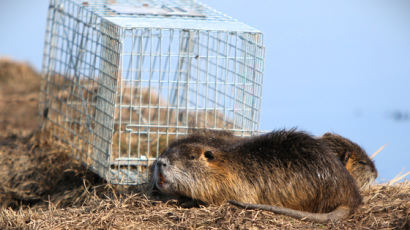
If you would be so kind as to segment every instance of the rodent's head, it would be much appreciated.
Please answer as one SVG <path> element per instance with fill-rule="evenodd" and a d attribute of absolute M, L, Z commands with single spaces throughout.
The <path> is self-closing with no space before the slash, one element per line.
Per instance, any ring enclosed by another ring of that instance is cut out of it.
<path fill-rule="evenodd" d="M 357 185 L 361 190 L 366 188 L 370 186 L 374 181 L 377 177 L 377 171 L 375 166 L 373 162 L 367 155 L 364 151 L 360 149 L 355 149 L 357 150 L 350 153 L 345 153 L 349 155 L 349 156 L 345 164 L 346 169 L 347 169 L 355 180 Z"/>
<path fill-rule="evenodd" d="M 172 145 L 162 153 L 156 162 L 153 178 L 156 187 L 163 193 L 174 194 L 190 197 L 208 203 L 217 203 L 217 193 L 219 189 L 215 184 L 224 183 L 221 181 L 226 180 L 227 176 L 223 166 L 225 162 L 222 152 L 216 148 L 199 143 L 182 143 L 178 145 Z"/>
<path fill-rule="evenodd" d="M 339 135 L 331 133 L 326 133 L 321 137 L 342 162 L 346 168 L 355 180 L 357 185 L 361 189 L 367 188 L 377 177 L 377 171 L 374 163 L 369 157 L 365 151 L 357 144 Z"/>

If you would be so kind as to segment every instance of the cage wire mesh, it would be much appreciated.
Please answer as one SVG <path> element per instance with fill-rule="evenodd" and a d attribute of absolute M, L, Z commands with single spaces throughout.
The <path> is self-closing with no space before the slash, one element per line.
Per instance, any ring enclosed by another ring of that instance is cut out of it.
<path fill-rule="evenodd" d="M 258 131 L 264 61 L 263 36 L 261 32 L 195 1 L 183 0 L 164 1 L 160 0 L 145 1 L 129 0 L 106 1 L 50 0 L 48 13 L 43 65 L 43 79 L 40 109 L 53 136 L 74 150 L 74 156 L 112 184 L 139 184 L 146 181 L 149 166 L 170 142 L 197 128 L 233 131 L 235 135 L 248 136 Z"/>

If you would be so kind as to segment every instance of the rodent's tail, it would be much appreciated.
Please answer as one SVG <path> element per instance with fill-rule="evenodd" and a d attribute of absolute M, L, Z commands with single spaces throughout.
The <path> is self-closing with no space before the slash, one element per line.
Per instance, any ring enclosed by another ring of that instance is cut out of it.
<path fill-rule="evenodd" d="M 302 220 L 307 220 L 322 223 L 330 221 L 334 221 L 347 218 L 350 214 L 350 208 L 342 205 L 337 207 L 336 209 L 328 213 L 314 213 L 303 211 L 296 210 L 283 207 L 274 206 L 270 205 L 258 204 L 248 204 L 235 201 L 228 201 L 232 204 L 243 208 L 258 209 L 270 211 L 274 212 L 274 213 L 286 215 L 295 218 Z"/>

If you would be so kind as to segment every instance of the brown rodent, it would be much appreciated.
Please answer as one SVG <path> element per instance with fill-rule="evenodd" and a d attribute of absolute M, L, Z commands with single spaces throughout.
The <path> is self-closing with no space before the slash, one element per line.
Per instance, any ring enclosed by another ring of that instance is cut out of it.
<path fill-rule="evenodd" d="M 158 189 L 165 194 L 174 194 L 187 197 L 209 204 L 221 204 L 228 201 L 238 206 L 261 209 L 265 209 L 297 218 L 320 222 L 345 218 L 358 207 L 361 202 L 361 197 L 358 189 L 353 179 L 337 158 L 328 153 L 330 149 L 319 140 L 303 132 L 293 130 L 287 131 L 281 130 L 250 138 L 239 138 L 234 141 L 225 140 L 225 138 L 211 137 L 201 134 L 192 134 L 171 144 L 168 149 L 161 154 L 156 163 L 153 175 L 153 181 Z"/>
<path fill-rule="evenodd" d="M 336 134 L 330 133 L 325 133 L 321 138 L 330 148 L 335 155 L 342 161 L 346 168 L 355 180 L 357 184 L 360 189 L 364 189 L 368 187 L 377 177 L 377 171 L 375 166 L 373 162 L 362 148 L 357 144 L 353 142 L 348 139 Z"/>

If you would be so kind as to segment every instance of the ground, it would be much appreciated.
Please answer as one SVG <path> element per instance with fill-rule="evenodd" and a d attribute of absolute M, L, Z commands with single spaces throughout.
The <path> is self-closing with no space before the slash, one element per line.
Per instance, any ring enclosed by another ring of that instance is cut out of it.
<path fill-rule="evenodd" d="M 204 229 L 329 229 L 410 229 L 409 219 L 410 207 L 410 183 L 406 181 L 394 184 L 373 184 L 370 189 L 362 192 L 364 202 L 349 219 L 334 223 L 320 224 L 297 220 L 265 211 L 245 210 L 227 204 L 220 206 L 211 206 L 195 208 L 182 208 L 173 200 L 166 202 L 158 201 L 138 192 L 138 188 L 115 186 L 108 184 L 70 157 L 71 150 L 67 147 L 58 144 L 44 132 L 40 132 L 39 125 L 38 108 L 40 85 L 40 77 L 28 64 L 1 59 L 0 67 L 0 179 L 0 229 L 189 229 L 193 228 Z"/>

